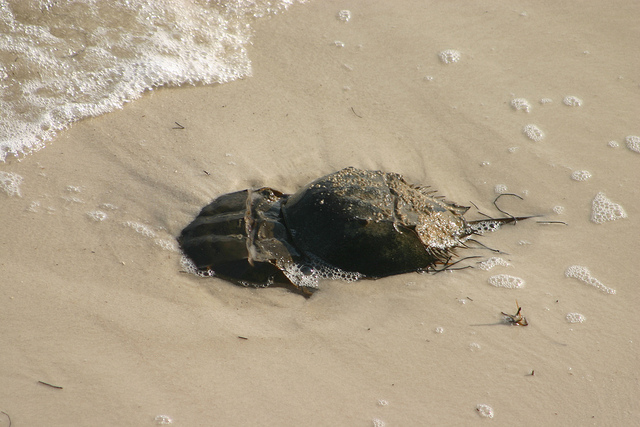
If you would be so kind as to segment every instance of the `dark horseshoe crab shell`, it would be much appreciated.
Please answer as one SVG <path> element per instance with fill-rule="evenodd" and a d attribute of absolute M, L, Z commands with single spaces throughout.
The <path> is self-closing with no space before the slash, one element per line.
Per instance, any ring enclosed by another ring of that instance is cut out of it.
<path fill-rule="evenodd" d="M 178 239 L 182 250 L 198 271 L 212 274 L 239 284 L 257 286 L 283 286 L 308 296 L 316 286 L 318 277 L 376 278 L 416 271 L 430 271 L 450 265 L 456 248 L 465 247 L 465 242 L 470 236 L 497 229 L 500 225 L 523 218 L 499 218 L 468 222 L 463 216 L 469 208 L 445 201 L 426 188 L 409 185 L 399 174 L 357 169 L 350 167 L 318 179 L 290 196 L 266 187 L 255 190 L 244 190 L 220 196 L 202 210 L 195 220 L 184 229 Z"/>

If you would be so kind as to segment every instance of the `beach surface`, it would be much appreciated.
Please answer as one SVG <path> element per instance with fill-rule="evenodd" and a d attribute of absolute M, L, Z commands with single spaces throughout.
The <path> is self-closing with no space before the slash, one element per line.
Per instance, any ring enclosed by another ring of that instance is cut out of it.
<path fill-rule="evenodd" d="M 0 337 L 0 426 L 70 425 L 125 426 L 314 426 L 537 425 L 633 425 L 640 417 L 640 337 L 634 316 L 640 303 L 636 263 L 640 249 L 640 154 L 627 147 L 626 139 L 640 147 L 639 7 L 634 1 L 560 3 L 547 1 L 477 2 L 317 0 L 256 21 L 249 53 L 254 75 L 223 85 L 160 88 L 114 112 L 75 123 L 39 152 L 0 165 L 0 172 L 20 175 L 19 194 L 0 190 Z M 409 182 L 431 186 L 447 199 L 472 208 L 466 217 L 501 216 L 492 203 L 499 192 L 516 193 L 524 198 L 502 197 L 498 205 L 513 215 L 543 215 L 480 237 L 483 243 L 504 253 L 481 252 L 487 259 L 497 255 L 509 264 L 434 274 L 412 274 L 356 282 L 324 281 L 310 300 L 278 288 L 254 289 L 185 273 L 175 237 L 215 196 L 262 185 L 290 194 L 316 178 L 348 166 L 401 173 Z M 520 288 L 493 287 L 488 279 L 503 273 L 524 280 Z M 507 325 L 501 312 L 516 313 L 516 299 L 529 323 L 527 327 Z M 596 211 L 602 223 L 592 221 L 594 198 L 602 192 Z M 350 10 L 350 19 L 337 19 L 341 10 Z"/>

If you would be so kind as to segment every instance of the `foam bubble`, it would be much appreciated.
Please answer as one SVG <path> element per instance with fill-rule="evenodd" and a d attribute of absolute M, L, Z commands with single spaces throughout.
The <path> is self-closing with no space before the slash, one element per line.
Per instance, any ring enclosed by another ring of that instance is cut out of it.
<path fill-rule="evenodd" d="M 155 232 L 148 226 L 144 224 L 132 221 L 127 221 L 122 224 L 124 225 L 131 228 L 138 233 L 146 237 L 153 238 L 157 236 Z"/>
<path fill-rule="evenodd" d="M 523 129 L 524 134 L 530 139 L 536 142 L 537 142 L 541 141 L 544 137 L 545 135 L 543 131 L 535 125 L 533 124 L 527 124 Z"/>
<path fill-rule="evenodd" d="M 440 59 L 443 63 L 448 64 L 454 63 L 458 62 L 461 58 L 461 54 L 459 51 L 452 49 L 446 49 L 448 50 L 441 51 L 439 54 Z"/>
<path fill-rule="evenodd" d="M 494 192 L 497 194 L 502 194 L 507 192 L 507 186 L 503 184 L 497 184 L 494 188 Z"/>
<path fill-rule="evenodd" d="M 383 399 L 379 399 L 377 402 L 378 406 L 388 406 L 389 404 L 389 402 L 387 400 Z"/>
<path fill-rule="evenodd" d="M 22 197 L 20 186 L 23 181 L 23 177 L 15 173 L 11 172 L 0 171 L 0 189 L 5 192 L 9 196 L 15 196 Z"/>
<path fill-rule="evenodd" d="M 480 269 L 488 271 L 497 266 L 510 266 L 510 265 L 507 261 L 502 258 L 498 257 L 492 257 L 487 260 L 482 262 L 478 265 Z"/>
<path fill-rule="evenodd" d="M 568 267 L 565 273 L 566 277 L 575 278 L 585 283 L 595 287 L 597 289 L 608 294 L 614 294 L 617 292 L 613 289 L 608 287 L 591 275 L 591 273 L 587 267 L 576 265 Z"/>
<path fill-rule="evenodd" d="M 619 147 L 619 143 L 616 141 L 612 140 L 608 142 L 608 146 L 612 148 L 617 148 Z"/>
<path fill-rule="evenodd" d="M 539 101 L 542 105 L 551 103 L 554 101 L 550 98 L 543 98 Z"/>
<path fill-rule="evenodd" d="M 635 152 L 640 153 L 640 137 L 638 136 L 627 136 L 625 139 L 626 144 L 629 149 Z"/>
<path fill-rule="evenodd" d="M 383 420 L 376 418 L 372 419 L 373 427 L 385 427 L 386 425 L 386 424 Z"/>
<path fill-rule="evenodd" d="M 563 214 L 565 210 L 565 208 L 563 206 L 557 205 L 558 206 L 554 206 L 553 209 L 554 213 L 559 214 Z"/>
<path fill-rule="evenodd" d="M 568 106 L 574 107 L 578 107 L 582 105 L 583 101 L 579 98 L 574 96 L 567 96 L 563 99 L 563 103 Z"/>
<path fill-rule="evenodd" d="M 323 279 L 328 280 L 340 280 L 348 282 L 355 282 L 363 277 L 360 273 L 354 272 L 348 272 L 329 265 L 316 258 L 312 258 L 309 264 L 302 264 L 291 262 L 277 261 L 277 267 L 286 275 L 289 280 L 297 286 L 317 289 L 319 281 Z"/>
<path fill-rule="evenodd" d="M 505 274 L 501 274 L 492 276 L 488 279 L 488 283 L 493 286 L 511 289 L 518 289 L 524 287 L 524 280 L 518 277 Z"/>
<path fill-rule="evenodd" d="M 585 316 L 579 313 L 571 312 L 566 315 L 566 320 L 570 323 L 582 323 L 586 320 Z"/>
<path fill-rule="evenodd" d="M 27 209 L 28 213 L 29 212 L 37 213 L 39 208 L 41 207 L 41 203 L 38 201 L 32 201 Z"/>
<path fill-rule="evenodd" d="M 580 181 L 585 181 L 589 179 L 592 175 L 589 171 L 585 170 L 577 170 L 572 173 L 571 177 L 573 180 Z"/>
<path fill-rule="evenodd" d="M 62 196 L 61 198 L 66 201 L 71 203 L 84 204 L 85 202 L 81 199 L 77 197 L 73 196 Z"/>
<path fill-rule="evenodd" d="M 444 332 L 444 328 L 442 327 L 436 327 L 434 330 L 435 333 L 442 334 Z"/>
<path fill-rule="evenodd" d="M 68 192 L 75 193 L 79 193 L 81 192 L 81 188 L 77 186 L 70 185 L 66 187 L 66 191 Z"/>
<path fill-rule="evenodd" d="M 349 22 L 351 19 L 352 15 L 350 11 L 348 10 L 340 10 L 337 15 L 337 19 L 343 22 Z"/>
<path fill-rule="evenodd" d="M 476 351 L 481 349 L 481 348 L 480 344 L 473 342 L 469 344 L 469 349 L 472 351 Z"/>
<path fill-rule="evenodd" d="M 103 221 L 107 218 L 107 214 L 104 212 L 99 210 L 95 210 L 95 211 L 86 212 L 88 216 L 95 221 L 99 222 Z"/>
<path fill-rule="evenodd" d="M 481 235 L 488 232 L 493 232 L 497 230 L 501 227 L 501 223 L 497 221 L 485 220 L 470 225 L 470 228 L 474 230 L 476 233 Z"/>
<path fill-rule="evenodd" d="M 531 105 L 530 104 L 526 99 L 522 98 L 516 98 L 511 101 L 511 106 L 516 110 L 520 111 L 524 111 L 527 113 L 529 113 L 531 109 Z"/>
<path fill-rule="evenodd" d="M 603 192 L 599 192 L 595 197 L 592 203 L 591 221 L 600 224 L 609 221 L 614 221 L 623 218 L 627 218 L 627 214 L 621 205 L 613 202 L 605 196 Z"/>
<path fill-rule="evenodd" d="M 100 208 L 110 210 L 117 210 L 118 208 L 118 207 L 110 203 L 101 203 L 99 206 Z"/>
<path fill-rule="evenodd" d="M 490 419 L 494 417 L 494 412 L 492 408 L 489 405 L 485 404 L 479 404 L 476 406 L 476 410 L 481 417 L 486 418 L 490 418 Z"/>
<path fill-rule="evenodd" d="M 167 415 L 157 415 L 154 419 L 155 423 L 159 425 L 169 425 L 173 423 L 173 421 L 171 417 Z"/>
<path fill-rule="evenodd" d="M 155 239 L 154 242 L 163 249 L 168 251 L 175 252 L 180 252 L 180 248 L 179 250 L 177 243 L 173 240 L 163 239 Z"/>

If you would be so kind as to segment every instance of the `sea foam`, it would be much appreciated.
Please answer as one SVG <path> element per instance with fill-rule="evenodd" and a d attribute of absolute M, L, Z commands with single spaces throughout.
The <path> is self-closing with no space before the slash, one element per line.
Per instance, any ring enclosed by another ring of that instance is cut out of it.
<path fill-rule="evenodd" d="M 292 0 L 258 0 L 254 2 L 184 2 L 153 0 L 104 1 L 84 0 L 62 2 L 27 0 L 16 2 L 0 1 L 0 163 L 11 155 L 20 156 L 39 149 L 59 131 L 80 119 L 112 111 L 137 98 L 145 91 L 167 85 L 224 83 L 251 75 L 251 65 L 245 47 L 251 36 L 250 23 L 252 19 L 286 9 Z"/>

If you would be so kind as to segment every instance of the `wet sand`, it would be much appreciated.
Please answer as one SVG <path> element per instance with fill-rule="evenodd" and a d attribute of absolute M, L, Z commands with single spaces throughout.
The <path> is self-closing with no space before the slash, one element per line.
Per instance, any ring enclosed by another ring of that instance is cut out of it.
<path fill-rule="evenodd" d="M 159 89 L 115 113 L 77 123 L 38 153 L 0 167 L 23 176 L 22 198 L 0 193 L 2 304 L 0 312 L 0 407 L 16 425 L 157 425 L 156 415 L 168 415 L 175 425 L 355 426 L 470 425 L 485 422 L 477 405 L 490 405 L 495 425 L 626 425 L 640 418 L 639 337 L 633 316 L 640 302 L 634 263 L 640 248 L 637 238 L 640 218 L 639 155 L 625 147 L 624 137 L 640 134 L 637 40 L 640 9 L 632 2 L 559 5 L 550 2 L 486 3 L 316 1 L 254 24 L 253 77 L 220 86 Z M 495 216 L 496 185 L 523 196 L 524 201 L 502 198 L 502 208 L 519 215 L 538 214 L 569 225 L 544 225 L 528 220 L 481 239 L 512 265 L 485 271 L 477 268 L 434 275 L 410 274 L 357 283 L 325 282 L 309 301 L 281 289 L 246 289 L 218 280 L 183 274 L 174 238 L 214 196 L 262 184 L 290 193 L 315 178 L 347 166 L 400 172 L 410 181 L 432 186 L 449 199 Z M 599 224 L 590 221 L 592 200 L 599 191 L 626 210 L 627 218 Z M 617 292 L 612 296 L 564 274 L 571 265 L 587 266 L 596 279 Z M 526 281 L 521 289 L 496 288 L 487 283 L 494 274 L 510 274 Z M 516 312 L 516 298 L 528 320 L 527 328 L 501 324 L 501 312 Z M 536 124 L 546 136 L 536 143 L 522 132 L 527 124 Z M 461 59 L 445 65 L 437 54 L 446 49 L 459 50 Z M 518 111 L 509 104 L 515 97 L 529 100 L 530 112 Z M 575 170 L 588 170 L 593 177 L 583 182 L 570 179 Z M 566 106 L 562 100 L 569 95 L 581 98 L 581 106 Z M 584 323 L 568 323 L 567 313 L 582 313 Z M 353 14 L 347 23 L 335 18 L 342 8 Z M 88 212 L 106 213 L 104 221 L 95 221 Z"/>

